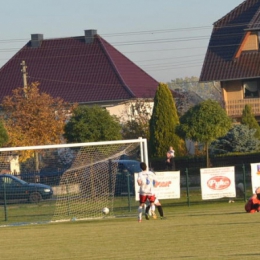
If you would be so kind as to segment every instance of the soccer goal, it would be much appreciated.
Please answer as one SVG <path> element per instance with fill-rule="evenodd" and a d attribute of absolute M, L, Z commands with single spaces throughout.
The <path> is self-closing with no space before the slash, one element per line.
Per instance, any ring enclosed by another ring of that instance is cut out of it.
<path fill-rule="evenodd" d="M 148 160 L 147 143 L 146 139 L 138 138 L 140 139 L 69 144 L 51 145 L 24 147 L 0 148 L 0 170 L 1 176 L 8 174 L 31 183 L 40 183 L 50 186 L 53 191 L 53 198 L 45 198 L 35 187 L 34 196 L 27 194 L 19 195 L 19 190 L 16 186 L 10 191 L 9 183 L 5 183 L 5 195 L 0 185 L 0 195 L 2 200 L 4 195 L 8 204 L 14 200 L 12 203 L 20 203 L 20 199 L 28 202 L 45 203 L 53 208 L 51 220 L 56 221 L 75 219 L 81 219 L 103 217 L 102 209 L 108 206 L 110 215 L 115 215 L 115 212 L 122 212 L 122 207 L 129 211 L 129 197 L 134 195 L 134 178 L 133 173 L 139 169 L 139 162 L 144 161 L 149 165 Z"/>

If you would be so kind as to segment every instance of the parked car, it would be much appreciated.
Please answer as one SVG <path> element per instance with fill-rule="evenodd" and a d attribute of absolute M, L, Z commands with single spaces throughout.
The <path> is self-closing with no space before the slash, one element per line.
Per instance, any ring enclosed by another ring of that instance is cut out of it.
<path fill-rule="evenodd" d="M 43 199 L 48 199 L 52 197 L 53 193 L 53 191 L 51 187 L 47 185 L 39 183 L 29 183 L 14 176 L 9 174 L 0 174 L 0 198 L 2 201 L 5 197 L 7 201 L 8 200 L 27 200 L 32 203 L 37 203 L 41 201 Z"/>
<path fill-rule="evenodd" d="M 66 170 L 67 169 L 59 170 L 53 170 L 55 169 L 48 170 L 44 169 L 39 172 L 23 172 L 19 175 L 21 178 L 23 180 L 27 182 L 33 183 L 40 182 L 40 183 L 52 186 L 58 185 L 63 174 Z"/>

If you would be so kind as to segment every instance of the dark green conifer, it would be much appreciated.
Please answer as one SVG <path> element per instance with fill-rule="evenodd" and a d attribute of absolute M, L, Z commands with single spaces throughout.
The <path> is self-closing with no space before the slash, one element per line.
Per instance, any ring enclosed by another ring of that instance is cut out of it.
<path fill-rule="evenodd" d="M 149 126 L 150 130 L 149 149 L 149 155 L 152 157 L 159 157 L 166 156 L 169 146 L 173 146 L 174 149 L 177 156 L 184 151 L 183 141 L 175 134 L 175 128 L 179 123 L 179 119 L 176 108 L 174 100 L 172 94 L 170 90 L 166 84 L 160 83 L 157 90 L 155 95 L 154 102 L 153 112 L 151 117 Z"/>
<path fill-rule="evenodd" d="M 242 116 L 241 123 L 248 126 L 250 130 L 251 129 L 256 129 L 255 134 L 254 136 L 258 139 L 260 139 L 260 127 L 258 123 L 255 118 L 255 117 L 252 112 L 252 108 L 251 105 L 246 104 L 244 109 L 242 113 Z"/>

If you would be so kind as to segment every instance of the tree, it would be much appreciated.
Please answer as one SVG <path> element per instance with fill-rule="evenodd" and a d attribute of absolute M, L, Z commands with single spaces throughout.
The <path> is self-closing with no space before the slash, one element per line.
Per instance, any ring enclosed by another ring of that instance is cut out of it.
<path fill-rule="evenodd" d="M 177 78 L 167 83 L 170 89 L 177 90 L 186 94 L 188 92 L 193 92 L 197 94 L 200 97 L 205 100 L 209 99 L 214 100 L 221 102 L 222 102 L 223 99 L 222 99 L 220 83 L 218 82 L 204 82 L 206 83 L 199 82 L 199 78 L 192 76 L 193 77 Z"/>
<path fill-rule="evenodd" d="M 175 134 L 175 127 L 179 124 L 179 120 L 176 108 L 173 97 L 171 92 L 166 84 L 160 83 L 156 92 L 154 100 L 154 105 L 152 114 L 149 126 L 150 130 L 149 147 L 149 152 L 152 157 L 159 157 L 166 156 L 166 153 L 169 148 L 169 146 L 173 146 L 175 151 L 177 155 L 183 153 L 184 149 L 184 144 L 182 140 Z"/>
<path fill-rule="evenodd" d="M 136 139 L 140 137 L 146 138 L 149 139 L 149 121 L 151 117 L 152 105 L 152 103 L 147 100 L 134 100 L 136 101 L 129 102 L 125 110 L 122 115 L 122 118 L 126 117 L 126 120 L 123 122 L 122 127 L 122 135 L 124 139 Z"/>
<path fill-rule="evenodd" d="M 200 142 L 206 145 L 206 149 L 207 163 L 207 167 L 209 167 L 209 159 L 208 150 L 210 143 L 220 137 L 225 135 L 231 127 L 231 119 L 227 115 L 225 111 L 218 102 L 211 100 L 206 100 L 188 110 L 180 119 L 180 125 L 177 126 L 176 131 L 178 135 L 184 139 L 188 139 Z"/>
<path fill-rule="evenodd" d="M 8 142 L 9 139 L 8 134 L 6 130 L 2 121 L 0 121 L 0 147 L 1 147 Z"/>
<path fill-rule="evenodd" d="M 210 149 L 214 154 L 223 154 L 235 152 L 253 152 L 259 150 L 260 144 L 260 140 L 255 137 L 255 135 L 256 129 L 251 129 L 246 125 L 235 125 L 225 136 L 218 139 L 211 144 Z"/>
<path fill-rule="evenodd" d="M 122 139 L 121 131 L 121 127 L 119 121 L 115 116 L 111 116 L 108 111 L 98 106 L 88 107 L 90 106 L 78 106 L 73 112 L 73 114 L 69 122 L 66 124 L 64 129 L 65 131 L 64 137 L 66 138 L 69 143 L 77 142 L 91 142 L 102 141 L 117 140 Z"/>
<path fill-rule="evenodd" d="M 2 105 L 4 113 L 4 118 L 7 131 L 9 135 L 9 139 L 8 146 L 31 146 L 40 145 L 57 144 L 62 142 L 62 136 L 64 132 L 64 126 L 68 115 L 68 111 L 72 111 L 73 107 L 59 98 L 54 98 L 45 93 L 41 93 L 38 87 L 40 83 L 36 82 L 24 88 L 18 88 L 13 91 L 13 96 L 6 96 L 3 101 Z M 31 152 L 23 153 L 20 159 L 24 160 L 32 156 Z M 38 169 L 38 163 L 37 161 L 38 157 L 35 153 L 35 165 L 37 171 Z"/>
<path fill-rule="evenodd" d="M 254 116 L 252 112 L 252 108 L 251 105 L 246 104 L 244 109 L 243 110 L 242 115 L 241 122 L 243 125 L 247 125 L 249 128 L 250 129 L 255 129 L 255 137 L 259 139 L 260 139 L 260 127 Z"/>

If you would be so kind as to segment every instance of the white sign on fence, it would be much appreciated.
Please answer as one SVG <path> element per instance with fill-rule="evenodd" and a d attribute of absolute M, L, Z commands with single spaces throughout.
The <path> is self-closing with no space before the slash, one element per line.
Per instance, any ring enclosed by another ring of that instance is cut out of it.
<path fill-rule="evenodd" d="M 233 165 L 232 167 L 226 167 L 210 168 L 200 169 L 202 199 L 205 200 L 222 198 L 227 197 L 229 198 L 236 197 L 235 177 L 235 173 Z"/>
<path fill-rule="evenodd" d="M 256 188 L 260 187 L 260 163 L 252 163 L 251 166 L 251 177 L 252 189 L 252 193 L 255 193 Z"/>
<path fill-rule="evenodd" d="M 156 197 L 159 199 L 176 199 L 180 198 L 180 171 L 171 171 L 169 172 L 156 172 L 157 180 L 154 187 Z M 137 185 L 137 181 L 138 173 L 135 173 L 135 197 L 136 201 L 139 201 L 139 188 L 141 188 Z"/>

